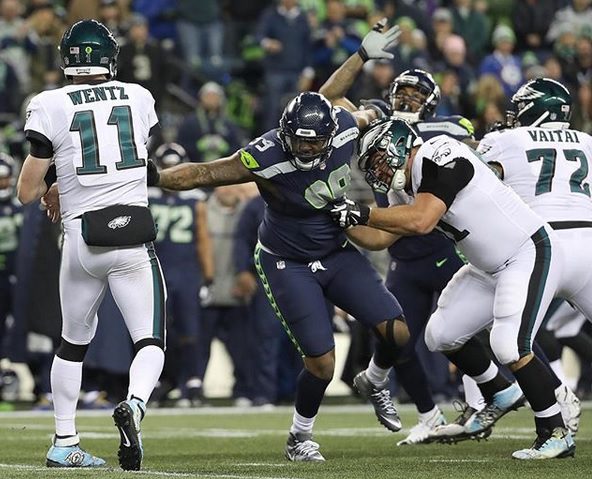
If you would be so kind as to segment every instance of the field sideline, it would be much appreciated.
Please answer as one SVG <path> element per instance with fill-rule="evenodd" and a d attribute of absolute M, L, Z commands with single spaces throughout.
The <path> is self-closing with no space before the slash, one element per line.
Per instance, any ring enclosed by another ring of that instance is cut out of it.
<path fill-rule="evenodd" d="M 13 412 L 0 414 L 0 478 L 129 478 L 133 475 L 144 478 L 276 479 L 415 478 L 533 478 L 589 478 L 592 470 L 592 403 L 586 403 L 577 440 L 576 459 L 534 462 L 520 462 L 510 457 L 512 451 L 530 445 L 534 438 L 530 411 L 524 408 L 503 418 L 488 441 L 463 443 L 455 445 L 429 445 L 396 447 L 396 442 L 404 437 L 405 430 L 395 434 L 389 433 L 376 422 L 370 406 L 323 406 L 315 427 L 315 436 L 328 462 L 321 464 L 294 464 L 283 459 L 283 450 L 292 413 L 292 407 L 280 407 L 270 411 L 218 407 L 189 410 L 173 409 L 151 409 L 143 424 L 146 455 L 142 471 L 131 473 L 118 470 L 116 454 L 119 437 L 112 423 L 109 411 L 80 412 L 78 423 L 82 438 L 82 446 L 106 460 L 110 467 L 98 470 L 53 470 L 44 467 L 44 457 L 50 442 L 53 425 L 52 413 Z M 402 405 L 399 410 L 405 427 L 415 425 L 416 416 L 414 408 Z M 455 416 L 453 409 L 445 406 L 444 411 L 450 420 Z"/>

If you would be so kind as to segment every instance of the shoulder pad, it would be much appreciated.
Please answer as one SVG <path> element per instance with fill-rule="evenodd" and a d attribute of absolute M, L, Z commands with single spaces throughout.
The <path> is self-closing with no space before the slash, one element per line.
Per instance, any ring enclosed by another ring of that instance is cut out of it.
<path fill-rule="evenodd" d="M 454 139 L 450 138 L 445 135 L 441 135 L 434 138 L 426 143 L 428 150 L 423 153 L 423 156 L 439 166 L 444 166 L 454 161 L 459 156 L 454 154 L 454 150 L 457 143 Z"/>

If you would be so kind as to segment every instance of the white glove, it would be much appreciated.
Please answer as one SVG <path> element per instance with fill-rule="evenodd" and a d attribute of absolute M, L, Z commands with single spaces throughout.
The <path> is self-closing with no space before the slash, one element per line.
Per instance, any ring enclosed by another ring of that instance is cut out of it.
<path fill-rule="evenodd" d="M 381 32 L 386 25 L 387 19 L 383 18 L 373 26 L 373 28 L 363 39 L 358 53 L 364 62 L 370 59 L 391 59 L 395 57 L 392 53 L 385 51 L 388 48 L 397 44 L 400 33 L 400 28 L 396 25 L 385 32 Z"/>

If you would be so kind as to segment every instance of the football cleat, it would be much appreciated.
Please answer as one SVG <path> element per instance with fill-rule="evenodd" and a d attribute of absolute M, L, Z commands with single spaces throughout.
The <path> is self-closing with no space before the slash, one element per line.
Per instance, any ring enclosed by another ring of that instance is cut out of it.
<path fill-rule="evenodd" d="M 356 375 L 353 381 L 354 386 L 360 395 L 369 401 L 373 405 L 376 416 L 378 420 L 384 427 L 393 432 L 398 431 L 403 427 L 397 411 L 392 401 L 390 393 L 386 386 L 378 387 L 371 383 L 368 379 L 364 370 Z"/>
<path fill-rule="evenodd" d="M 288 460 L 298 462 L 323 462 L 326 460 L 319 451 L 319 444 L 313 441 L 312 440 L 312 435 L 303 433 L 290 433 L 285 448 L 285 456 Z"/>
<path fill-rule="evenodd" d="M 494 394 L 491 402 L 488 402 L 482 410 L 473 414 L 467 421 L 464 426 L 465 432 L 472 436 L 483 432 L 493 427 L 498 420 L 509 412 L 515 410 L 524 405 L 525 401 L 525 397 L 520 388 L 516 383 L 512 383 L 509 387 Z"/>
<path fill-rule="evenodd" d="M 575 456 L 575 452 L 576 446 L 570 431 L 567 428 L 557 427 L 551 433 L 544 436 L 537 436 L 532 447 L 516 451 L 512 455 L 513 458 L 523 460 L 533 460 L 559 458 L 571 457 Z"/>
<path fill-rule="evenodd" d="M 473 435 L 466 433 L 464 426 L 469 419 L 478 411 L 462 401 L 454 399 L 453 404 L 454 408 L 461 414 L 451 423 L 437 426 L 428 432 L 428 438 L 424 440 L 424 443 L 438 442 L 440 443 L 453 444 L 462 441 L 472 439 L 478 440 L 487 438 L 491 433 L 491 428 L 487 429 L 479 434 Z"/>
<path fill-rule="evenodd" d="M 118 456 L 120 467 L 124 470 L 140 470 L 141 464 L 143 457 L 143 451 L 140 424 L 145 414 L 145 407 L 144 402 L 137 398 L 133 398 L 128 400 L 120 402 L 116 407 L 113 414 L 114 422 L 120 433 L 120 444 L 118 452 Z"/>
<path fill-rule="evenodd" d="M 555 396 L 561 410 L 562 416 L 566 426 L 574 437 L 578 431 L 581 412 L 581 406 L 580 401 L 578 398 L 569 387 L 565 385 L 562 385 L 555 390 Z"/>
<path fill-rule="evenodd" d="M 432 432 L 436 427 L 441 426 L 446 424 L 446 420 L 443 414 L 439 408 L 435 407 L 430 416 L 424 419 L 420 418 L 419 423 L 412 427 L 408 436 L 404 439 L 398 442 L 396 446 L 419 444 L 431 442 L 429 439 L 431 430 Z"/>
<path fill-rule="evenodd" d="M 104 466 L 107 463 L 103 459 L 96 457 L 80 448 L 79 445 L 60 447 L 52 445 L 49 450 L 46 457 L 46 467 L 67 468 L 100 467 Z"/>

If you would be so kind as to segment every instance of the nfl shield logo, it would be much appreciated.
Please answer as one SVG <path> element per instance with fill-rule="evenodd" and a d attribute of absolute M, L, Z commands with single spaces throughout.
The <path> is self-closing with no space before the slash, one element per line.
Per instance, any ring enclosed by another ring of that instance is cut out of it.
<path fill-rule="evenodd" d="M 285 262 L 282 260 L 280 260 L 276 262 L 276 266 L 278 270 L 286 269 L 285 268 Z"/>

